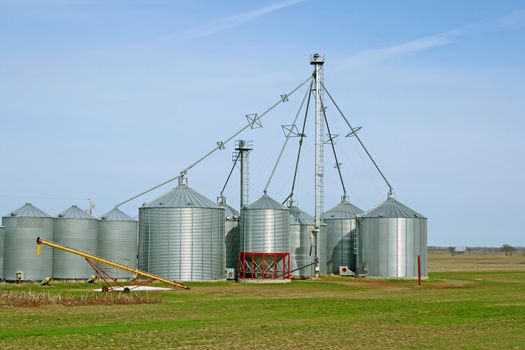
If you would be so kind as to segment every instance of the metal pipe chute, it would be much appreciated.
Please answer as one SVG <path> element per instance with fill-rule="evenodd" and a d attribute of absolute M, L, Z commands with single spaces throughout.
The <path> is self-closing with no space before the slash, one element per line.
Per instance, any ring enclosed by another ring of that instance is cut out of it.
<path fill-rule="evenodd" d="M 65 246 L 59 244 L 51 241 L 44 240 L 39 237 L 38 236 L 36 240 L 37 246 L 37 255 L 40 255 L 41 249 L 41 245 L 46 245 L 52 248 L 61 250 L 73 254 L 83 257 L 86 259 L 100 263 L 132 273 L 141 276 L 160 281 L 175 287 L 185 289 L 190 289 L 189 287 L 177 282 L 171 281 L 162 277 L 154 275 L 144 271 L 113 262 L 97 256 Z"/>

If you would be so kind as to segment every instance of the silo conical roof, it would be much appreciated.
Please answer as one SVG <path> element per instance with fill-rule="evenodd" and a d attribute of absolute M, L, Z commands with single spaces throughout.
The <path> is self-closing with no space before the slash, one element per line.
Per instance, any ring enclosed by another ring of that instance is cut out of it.
<path fill-rule="evenodd" d="M 186 208 L 212 208 L 216 209 L 221 207 L 217 204 L 189 187 L 185 184 L 179 184 L 178 186 L 162 196 L 146 204 L 143 207 Z"/>
<path fill-rule="evenodd" d="M 263 196 L 254 202 L 250 204 L 245 208 L 250 209 L 270 209 L 283 210 L 287 210 L 287 208 L 275 200 L 268 196 L 269 195 L 264 194 Z"/>
<path fill-rule="evenodd" d="M 74 219 L 97 219 L 91 215 L 87 213 L 76 205 L 73 205 L 56 216 L 59 218 Z"/>
<path fill-rule="evenodd" d="M 229 220 L 239 218 L 240 214 L 237 210 L 227 204 L 223 204 L 221 205 L 225 210 L 225 218 Z"/>
<path fill-rule="evenodd" d="M 289 206 L 290 214 L 290 224 L 311 225 L 315 225 L 315 221 L 314 217 L 298 208 L 297 206 Z"/>
<path fill-rule="evenodd" d="M 134 219 L 116 207 L 111 210 L 100 217 L 100 220 L 109 221 L 135 221 L 135 219 Z"/>
<path fill-rule="evenodd" d="M 42 217 L 51 218 L 52 216 L 43 211 L 29 203 L 25 203 L 23 206 L 6 215 L 6 217 L 12 216 L 13 217 Z"/>
<path fill-rule="evenodd" d="M 363 214 L 362 217 L 371 218 L 426 218 L 422 215 L 393 198 L 388 198 L 385 202 Z"/>
<path fill-rule="evenodd" d="M 339 204 L 334 207 L 323 214 L 323 219 L 354 219 L 358 215 L 364 212 L 364 211 L 346 200 L 342 200 Z"/>

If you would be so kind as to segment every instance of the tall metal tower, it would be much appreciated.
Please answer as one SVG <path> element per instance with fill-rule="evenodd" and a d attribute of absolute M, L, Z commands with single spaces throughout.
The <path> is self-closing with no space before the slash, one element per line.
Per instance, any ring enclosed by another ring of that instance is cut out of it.
<path fill-rule="evenodd" d="M 322 82 L 323 78 L 322 73 L 322 69 L 324 62 L 324 57 L 316 53 L 311 56 L 311 65 L 313 65 L 315 69 L 313 75 L 315 82 L 316 109 L 315 124 L 315 208 L 314 216 L 315 222 L 315 230 L 314 234 L 315 238 L 314 249 L 316 266 L 315 264 L 315 273 L 317 277 L 319 274 L 318 251 L 318 243 L 319 239 L 318 235 L 320 231 L 324 202 L 324 122 L 321 99 L 322 97 Z"/>
<path fill-rule="evenodd" d="M 242 208 L 249 203 L 249 154 L 253 148 L 253 142 L 245 140 L 237 140 L 236 142 L 235 151 L 233 155 L 234 158 L 240 160 L 240 178 L 241 182 L 240 187 L 240 208 Z"/>

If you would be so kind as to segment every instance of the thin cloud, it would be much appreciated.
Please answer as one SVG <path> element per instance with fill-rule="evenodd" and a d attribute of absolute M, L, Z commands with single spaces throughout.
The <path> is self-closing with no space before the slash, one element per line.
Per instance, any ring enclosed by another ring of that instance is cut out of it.
<path fill-rule="evenodd" d="M 504 16 L 487 20 L 483 20 L 469 23 L 457 28 L 445 32 L 430 36 L 423 37 L 418 39 L 395 45 L 383 48 L 367 50 L 354 54 L 343 62 L 339 67 L 345 69 L 363 65 L 368 65 L 385 61 L 396 57 L 410 55 L 419 52 L 455 43 L 462 37 L 469 35 L 491 32 L 502 31 L 514 31 L 525 27 L 525 11 L 521 10 L 510 13 Z"/>
<path fill-rule="evenodd" d="M 202 26 L 184 33 L 184 37 L 189 39 L 206 37 L 212 35 L 230 28 L 235 27 L 254 20 L 277 11 L 289 7 L 296 5 L 304 1 L 305 0 L 287 0 L 280 2 L 274 3 L 249 11 L 217 19 L 210 22 Z"/>
<path fill-rule="evenodd" d="M 349 68 L 366 64 L 371 64 L 381 62 L 399 56 L 412 54 L 421 51 L 450 44 L 456 41 L 455 39 L 445 35 L 440 34 L 426 37 L 400 44 L 380 49 L 366 50 L 359 53 L 355 54 L 348 59 L 343 64 L 344 68 Z"/>
<path fill-rule="evenodd" d="M 500 18 L 497 24 L 501 29 L 509 31 L 518 30 L 525 27 L 525 10 L 519 10 L 521 11 L 516 11 Z"/>

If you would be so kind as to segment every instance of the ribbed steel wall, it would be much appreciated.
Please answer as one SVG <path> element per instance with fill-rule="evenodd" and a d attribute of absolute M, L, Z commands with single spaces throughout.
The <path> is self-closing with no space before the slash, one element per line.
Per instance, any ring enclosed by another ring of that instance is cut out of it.
<path fill-rule="evenodd" d="M 326 231 L 320 235 L 320 274 L 338 274 L 340 266 L 347 266 L 355 273 L 357 249 L 356 243 L 357 233 L 357 226 L 356 217 L 364 211 L 346 200 L 346 198 L 342 198 L 340 203 L 328 211 L 323 214 L 323 219 L 326 226 Z"/>
<path fill-rule="evenodd" d="M 418 276 L 417 258 L 420 254 L 422 276 L 428 276 L 427 261 L 427 218 L 361 218 L 359 222 L 359 229 L 360 251 L 359 268 L 360 272 L 366 272 L 368 276 L 403 278 L 414 278 Z"/>
<path fill-rule="evenodd" d="M 320 244 L 322 251 L 321 274 L 331 273 L 338 274 L 340 266 L 347 266 L 353 271 L 355 271 L 354 246 L 354 239 L 357 227 L 356 219 L 331 219 L 325 218 L 326 230 L 324 234 L 321 234 Z"/>
<path fill-rule="evenodd" d="M 240 232 L 239 219 L 227 219 L 225 222 L 225 257 L 226 261 L 225 266 L 228 268 L 234 268 L 237 272 L 238 265 L 238 261 L 240 240 L 239 238 Z"/>
<path fill-rule="evenodd" d="M 5 228 L 2 226 L 0 226 L 0 280 L 3 280 L 4 278 L 4 255 L 5 237 Z"/>
<path fill-rule="evenodd" d="M 77 219 L 56 217 L 55 222 L 54 241 L 59 244 L 82 251 L 92 254 L 97 255 L 97 243 L 98 223 L 96 219 Z M 60 250 L 55 250 L 53 260 L 53 279 L 87 279 L 95 273 L 91 266 L 82 257 Z"/>
<path fill-rule="evenodd" d="M 315 227 L 315 218 L 294 205 L 290 200 L 288 208 L 290 211 L 289 244 L 291 263 L 291 268 L 293 276 L 298 276 L 309 277 L 315 275 L 315 265 L 305 266 L 313 263 L 315 257 L 313 236 L 312 233 Z"/>
<path fill-rule="evenodd" d="M 232 207 L 226 204 L 224 196 L 221 201 L 220 206 L 224 208 L 225 222 L 225 235 L 224 258 L 225 260 L 223 265 L 227 268 L 233 268 L 237 272 L 238 266 L 239 244 L 239 238 L 240 232 L 239 221 L 240 213 Z"/>
<path fill-rule="evenodd" d="M 288 209 L 259 209 L 241 208 L 241 225 L 240 250 L 246 252 L 289 252 L 289 228 L 290 214 Z"/>
<path fill-rule="evenodd" d="M 310 247 L 312 246 L 311 235 L 312 230 L 315 228 L 315 225 L 310 225 L 295 223 L 290 223 L 289 230 L 289 244 L 291 263 L 291 270 L 293 270 L 314 262 L 314 254 L 313 249 L 310 256 Z M 309 277 L 314 275 L 315 269 L 314 265 L 295 271 L 291 274 L 295 276 Z"/>
<path fill-rule="evenodd" d="M 125 221 L 107 220 L 101 219 L 98 223 L 98 256 L 114 262 L 122 264 L 133 268 L 137 268 L 137 252 L 138 248 L 137 243 L 138 225 L 136 221 Z M 132 277 L 132 273 L 118 269 L 109 267 L 106 265 L 99 266 L 112 276 L 118 279 L 128 279 Z"/>
<path fill-rule="evenodd" d="M 224 278 L 224 232 L 225 228 L 223 208 L 173 208 L 141 207 L 139 211 L 139 268 L 160 276 L 173 280 L 186 281 L 213 280 Z"/>
<path fill-rule="evenodd" d="M 328 274 L 328 253 L 327 244 L 326 229 L 325 229 L 318 234 L 318 249 L 319 267 L 319 271 L 320 275 L 324 275 Z M 331 253 L 330 255 L 330 261 L 331 259 Z M 324 227 L 326 228 L 326 223 Z"/>
<path fill-rule="evenodd" d="M 54 253 L 53 248 L 43 247 L 40 257 L 36 255 L 36 238 L 39 237 L 46 240 L 53 241 L 53 235 L 54 219 L 51 217 L 15 217 L 3 217 L 2 221 L 5 228 L 4 270 L 4 279 L 12 281 L 16 281 L 16 272 L 23 272 L 24 276 L 24 280 L 33 281 L 39 281 L 52 275 L 52 261 Z"/>

